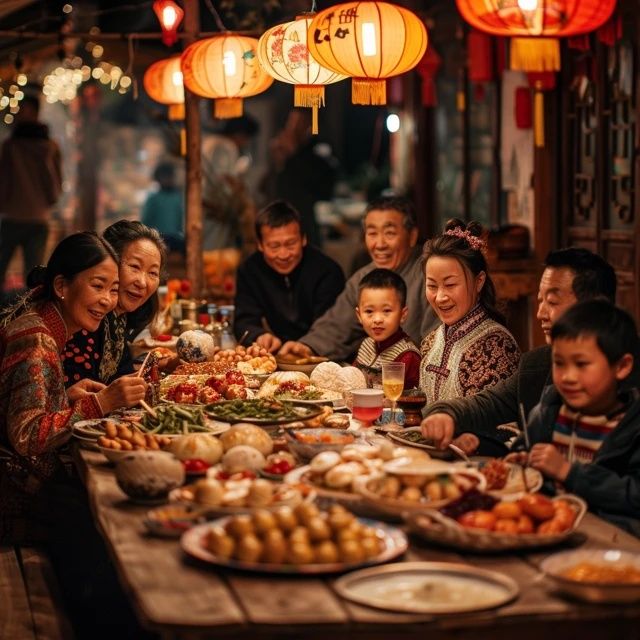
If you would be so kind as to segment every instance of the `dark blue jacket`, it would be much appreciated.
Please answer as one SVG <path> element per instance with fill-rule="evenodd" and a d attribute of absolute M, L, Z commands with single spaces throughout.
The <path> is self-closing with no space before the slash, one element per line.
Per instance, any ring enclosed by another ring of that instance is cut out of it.
<path fill-rule="evenodd" d="M 582 497 L 589 504 L 589 509 L 601 517 L 640 537 L 640 395 L 635 388 L 628 392 L 630 404 L 619 424 L 605 437 L 591 464 L 574 462 L 564 484 L 567 491 Z M 550 384 L 543 392 L 540 403 L 534 408 L 528 423 L 528 427 L 531 447 L 538 442 L 551 443 L 554 425 L 563 399 L 554 386 Z M 515 450 L 521 441 L 514 446 Z"/>

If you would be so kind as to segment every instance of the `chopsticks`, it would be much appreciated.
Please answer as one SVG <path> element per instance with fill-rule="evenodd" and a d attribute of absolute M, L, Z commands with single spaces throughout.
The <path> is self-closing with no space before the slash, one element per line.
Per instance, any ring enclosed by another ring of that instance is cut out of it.
<path fill-rule="evenodd" d="M 157 418 L 157 413 L 143 398 L 137 403 L 145 409 L 149 415 L 155 419 Z M 135 377 L 143 377 L 147 363 L 152 356 L 153 350 L 148 352 Z"/>
<path fill-rule="evenodd" d="M 526 469 L 528 466 L 528 456 L 530 449 L 530 441 L 527 422 L 526 415 L 523 403 L 521 402 L 519 405 L 519 414 L 520 420 L 522 424 L 523 433 L 527 455 L 527 461 L 525 465 L 521 466 L 522 474 L 522 479 L 524 487 L 526 493 L 529 493 L 529 489 L 526 476 Z"/>
<path fill-rule="evenodd" d="M 157 414 L 155 410 L 143 399 L 142 399 L 137 403 L 141 406 L 147 411 L 152 418 L 157 419 Z"/>

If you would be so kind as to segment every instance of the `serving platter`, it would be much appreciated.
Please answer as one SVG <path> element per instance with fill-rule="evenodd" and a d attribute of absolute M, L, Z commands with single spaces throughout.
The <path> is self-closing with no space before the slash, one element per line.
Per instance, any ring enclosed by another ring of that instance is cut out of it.
<path fill-rule="evenodd" d="M 308 404 L 295 401 L 276 401 L 262 398 L 253 400 L 228 400 L 206 405 L 205 410 L 208 415 L 217 420 L 234 423 L 245 422 L 260 425 L 277 425 L 314 418 L 322 413 L 322 407 L 315 404 Z M 276 410 L 278 405 L 282 406 L 281 411 Z"/>
<path fill-rule="evenodd" d="M 177 538 L 181 536 L 185 531 L 196 525 L 206 522 L 206 514 L 199 508 L 194 505 L 178 504 L 170 504 L 150 510 L 147 514 L 143 522 L 149 533 L 162 537 Z"/>
<path fill-rule="evenodd" d="M 408 549 L 408 541 L 406 535 L 399 529 L 383 523 L 362 518 L 358 518 L 359 522 L 366 526 L 375 528 L 377 536 L 384 546 L 383 550 L 378 554 L 366 560 L 357 562 L 318 563 L 297 565 L 291 564 L 278 564 L 242 561 L 216 556 L 205 547 L 204 540 L 210 530 L 217 527 L 223 527 L 230 518 L 226 517 L 203 524 L 195 526 L 184 533 L 181 538 L 182 549 L 188 554 L 207 563 L 217 566 L 233 569 L 239 569 L 256 573 L 271 573 L 295 575 L 322 574 L 338 573 L 387 562 L 403 554 Z"/>
<path fill-rule="evenodd" d="M 299 483 L 303 483 L 313 488 L 316 492 L 318 497 L 336 502 L 345 506 L 353 511 L 358 510 L 358 505 L 361 505 L 363 501 L 362 496 L 354 492 L 331 489 L 322 485 L 317 484 L 312 481 L 310 464 L 294 468 L 284 476 L 284 483 L 295 485 Z"/>
<path fill-rule="evenodd" d="M 433 562 L 398 563 L 357 571 L 341 577 L 334 583 L 334 587 L 340 596 L 355 603 L 386 610 L 423 614 L 455 614 L 495 608 L 511 602 L 519 595 L 519 587 L 511 578 L 503 574 L 462 564 Z"/>
<path fill-rule="evenodd" d="M 384 432 L 387 437 L 404 446 L 421 449 L 427 451 L 431 457 L 447 460 L 453 460 L 455 457 L 452 451 L 448 449 L 440 449 L 431 444 L 425 439 L 422 441 L 415 441 L 411 439 L 417 437 L 410 434 L 421 434 L 421 427 L 410 427 L 395 431 L 386 431 Z"/>
<path fill-rule="evenodd" d="M 488 493 L 500 498 L 506 496 L 516 498 L 527 492 L 537 492 L 542 487 L 544 479 L 540 471 L 529 466 L 524 468 L 518 464 L 508 463 L 504 463 L 508 468 L 508 473 L 505 485 L 499 489 L 493 489 L 487 488 Z M 461 462 L 455 462 L 452 466 L 459 466 L 462 468 L 474 468 L 482 472 L 483 467 L 492 459 L 485 461 L 473 461 L 469 463 Z M 526 488 L 525 485 L 525 477 L 526 479 Z"/>

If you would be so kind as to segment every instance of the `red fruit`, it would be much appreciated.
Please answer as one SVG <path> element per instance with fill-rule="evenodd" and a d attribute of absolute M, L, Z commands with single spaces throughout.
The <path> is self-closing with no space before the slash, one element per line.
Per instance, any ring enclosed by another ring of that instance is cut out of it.
<path fill-rule="evenodd" d="M 160 334 L 155 338 L 157 342 L 158 341 L 163 342 L 167 342 L 171 340 L 172 336 L 168 334 Z"/>
<path fill-rule="evenodd" d="M 200 473 L 206 471 L 210 465 L 202 459 L 187 459 L 182 461 L 184 468 L 187 473 Z"/>

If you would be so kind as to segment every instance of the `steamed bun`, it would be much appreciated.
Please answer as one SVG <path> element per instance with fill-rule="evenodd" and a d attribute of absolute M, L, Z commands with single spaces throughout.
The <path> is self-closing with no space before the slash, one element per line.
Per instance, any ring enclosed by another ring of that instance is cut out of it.
<path fill-rule="evenodd" d="M 310 379 L 312 384 L 320 388 L 333 390 L 342 393 L 353 390 L 367 387 L 367 382 L 363 372 L 353 366 L 342 367 L 336 363 L 332 362 L 322 362 L 316 367 L 311 374 Z"/>

